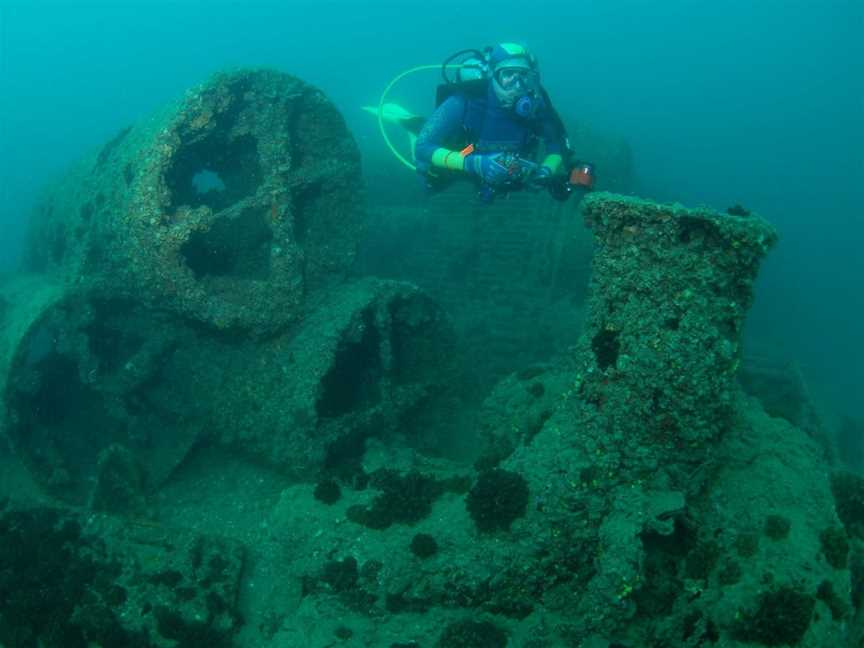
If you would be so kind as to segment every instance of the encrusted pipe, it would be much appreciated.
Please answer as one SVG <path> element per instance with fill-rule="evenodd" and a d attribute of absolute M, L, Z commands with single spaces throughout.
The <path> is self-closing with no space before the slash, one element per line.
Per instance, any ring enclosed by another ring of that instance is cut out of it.
<path fill-rule="evenodd" d="M 593 427 L 603 432 L 598 438 L 618 449 L 624 459 L 634 467 L 664 461 L 699 462 L 730 421 L 745 314 L 754 298 L 752 288 L 761 259 L 777 239 L 774 228 L 757 216 L 736 216 L 602 193 L 587 197 L 582 210 L 594 233 L 596 246 L 587 319 L 580 345 L 580 393 L 593 412 Z"/>

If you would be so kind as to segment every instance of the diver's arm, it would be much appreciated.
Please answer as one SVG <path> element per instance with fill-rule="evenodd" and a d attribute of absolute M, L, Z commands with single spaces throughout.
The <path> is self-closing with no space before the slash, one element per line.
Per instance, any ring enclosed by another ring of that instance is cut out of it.
<path fill-rule="evenodd" d="M 465 98 L 458 95 L 452 95 L 441 104 L 426 122 L 419 134 L 415 146 L 415 157 L 419 171 L 425 172 L 432 168 L 441 168 L 453 170 L 464 170 L 464 159 L 461 152 L 444 147 L 443 143 L 457 135 L 462 126 L 462 120 L 465 110 Z"/>

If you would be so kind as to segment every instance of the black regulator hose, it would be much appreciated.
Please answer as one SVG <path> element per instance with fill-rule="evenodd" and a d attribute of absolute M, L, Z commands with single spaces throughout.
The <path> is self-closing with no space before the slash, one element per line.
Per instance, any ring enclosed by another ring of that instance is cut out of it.
<path fill-rule="evenodd" d="M 441 69 L 442 77 L 445 83 L 450 84 L 458 82 L 448 78 L 447 73 L 448 66 L 456 59 L 467 54 L 477 57 L 482 62 L 485 58 L 485 54 L 479 50 L 470 48 L 458 51 L 447 58 L 442 64 Z"/>

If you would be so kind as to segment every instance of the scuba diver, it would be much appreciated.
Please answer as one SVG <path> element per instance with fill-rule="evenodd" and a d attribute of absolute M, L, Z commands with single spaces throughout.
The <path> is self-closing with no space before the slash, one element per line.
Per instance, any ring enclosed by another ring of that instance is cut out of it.
<path fill-rule="evenodd" d="M 553 197 L 564 201 L 575 188 L 590 189 L 593 183 L 593 170 L 590 164 L 573 161 L 565 128 L 541 84 L 536 60 L 526 47 L 517 43 L 500 43 L 483 51 L 464 50 L 452 55 L 441 66 L 444 82 L 438 88 L 435 112 L 427 119 L 416 116 L 396 105 L 382 102 L 378 109 L 365 108 L 381 119 L 399 124 L 416 137 L 411 140 L 416 169 L 423 177 L 429 190 L 438 190 L 461 178 L 472 179 L 483 202 L 490 202 L 497 196 L 518 190 L 547 188 Z M 446 73 L 454 68 L 458 71 L 453 79 Z M 542 145 L 543 160 L 535 162 Z"/>

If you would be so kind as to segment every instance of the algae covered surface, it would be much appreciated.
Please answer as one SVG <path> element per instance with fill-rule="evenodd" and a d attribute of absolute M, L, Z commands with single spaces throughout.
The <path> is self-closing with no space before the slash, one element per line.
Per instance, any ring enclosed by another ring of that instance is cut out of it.
<path fill-rule="evenodd" d="M 257 69 L 220 73 L 155 115 L 121 132 L 51 185 L 32 219 L 24 273 L 0 280 L 0 464 L 0 646 L 151 646 L 640 648 L 644 647 L 861 646 L 864 587 L 864 478 L 839 462 L 834 439 L 796 373 L 748 361 L 742 333 L 762 262 L 779 238 L 769 220 L 739 208 L 724 213 L 600 191 L 562 205 L 539 193 L 483 209 L 444 198 L 424 208 L 453 219 L 437 227 L 411 205 L 373 214 L 360 180 L 358 150 L 338 111 L 320 91 L 289 74 Z M 381 250 L 407 222 L 433 233 L 391 252 L 377 273 L 359 250 Z M 518 337 L 528 319 L 543 327 Z"/>

